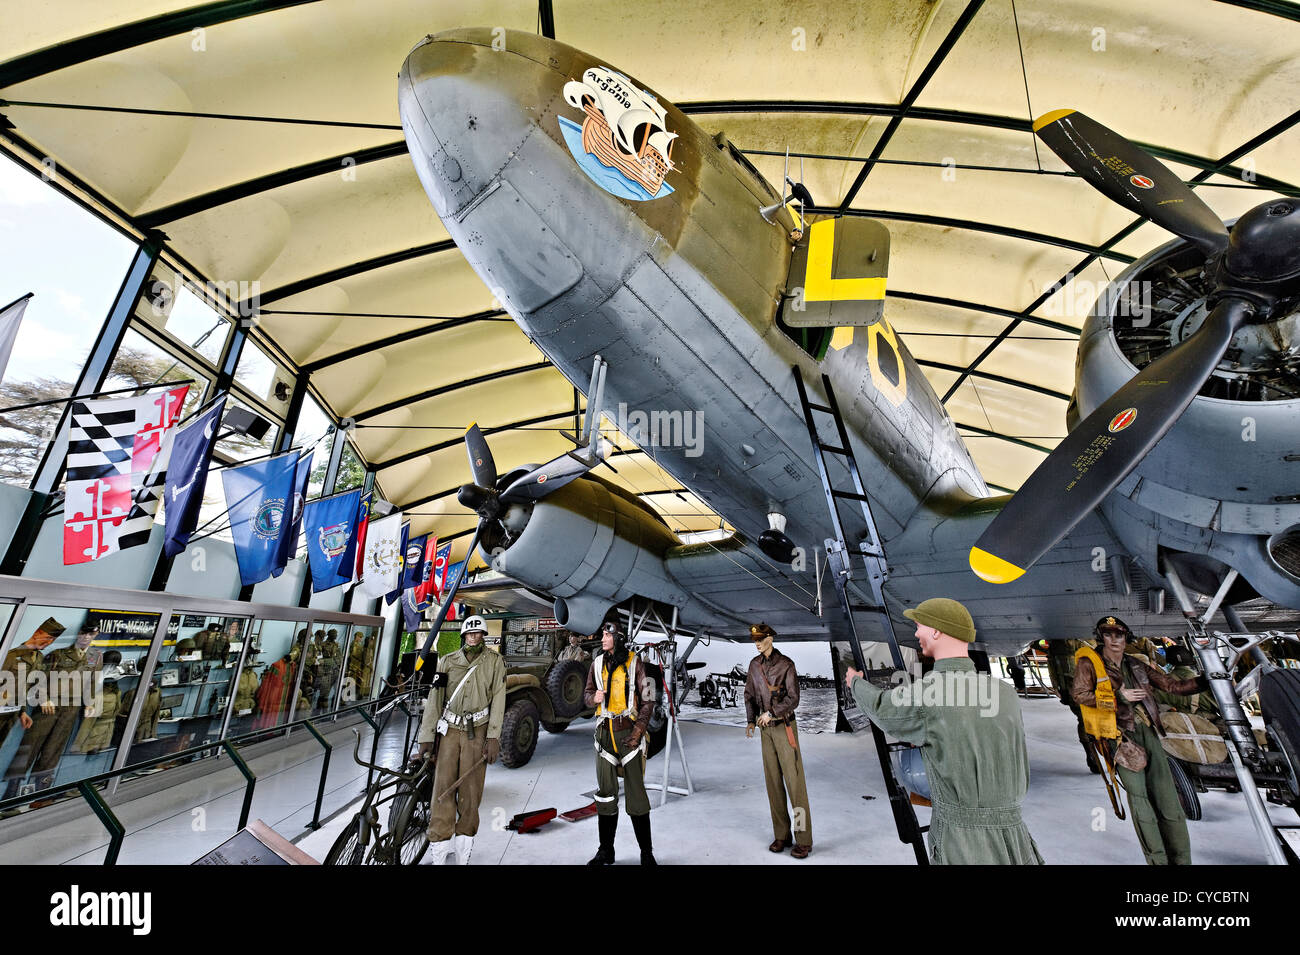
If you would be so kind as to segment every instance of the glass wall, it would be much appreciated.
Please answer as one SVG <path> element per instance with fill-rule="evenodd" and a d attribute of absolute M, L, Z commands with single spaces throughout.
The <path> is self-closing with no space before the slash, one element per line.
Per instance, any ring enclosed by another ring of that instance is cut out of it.
<path fill-rule="evenodd" d="M 254 621 L 251 637 L 238 681 L 235 709 L 226 735 L 235 736 L 257 730 L 272 729 L 305 715 L 300 693 L 295 700 L 299 672 L 309 628 L 304 622 L 266 619 Z"/>
<path fill-rule="evenodd" d="M 371 699 L 376 693 L 377 676 L 375 664 L 378 656 L 379 628 L 368 626 L 354 626 L 351 631 L 346 670 L 341 693 L 341 705 Z"/>
<path fill-rule="evenodd" d="M 339 638 L 341 631 L 346 639 L 347 631 L 346 625 L 317 626 L 312 636 L 312 642 L 307 651 L 306 664 L 311 675 L 310 682 L 309 700 L 313 716 L 330 711 L 337 706 L 336 699 L 344 667 L 344 644 Z"/>

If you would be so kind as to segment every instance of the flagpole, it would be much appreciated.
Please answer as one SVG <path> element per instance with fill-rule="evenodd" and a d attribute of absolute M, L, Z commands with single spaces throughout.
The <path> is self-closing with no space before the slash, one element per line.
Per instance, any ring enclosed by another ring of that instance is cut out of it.
<path fill-rule="evenodd" d="M 0 313 L 8 310 L 22 301 L 32 298 L 34 296 L 34 292 L 29 292 L 24 295 L 14 300 L 1 308 L 0 309 Z"/>

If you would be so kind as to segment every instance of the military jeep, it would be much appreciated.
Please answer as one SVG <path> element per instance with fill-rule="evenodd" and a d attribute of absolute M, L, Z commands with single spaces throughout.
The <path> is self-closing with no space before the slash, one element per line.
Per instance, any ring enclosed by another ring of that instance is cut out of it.
<path fill-rule="evenodd" d="M 515 768 L 525 765 L 534 754 L 540 729 L 555 733 L 562 733 L 572 720 L 592 716 L 594 709 L 586 706 L 583 699 L 590 662 L 556 660 L 559 654 L 568 644 L 569 631 L 561 629 L 547 630 L 506 631 L 501 635 L 499 650 L 506 663 L 506 708 L 500 737 L 501 759 L 506 767 Z"/>

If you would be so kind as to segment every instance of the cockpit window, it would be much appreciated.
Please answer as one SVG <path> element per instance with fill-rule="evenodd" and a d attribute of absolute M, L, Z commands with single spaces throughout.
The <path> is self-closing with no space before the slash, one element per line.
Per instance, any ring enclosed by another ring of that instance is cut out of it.
<path fill-rule="evenodd" d="M 782 197 L 776 193 L 755 166 L 720 132 L 715 139 L 720 147 L 725 146 L 733 160 L 745 170 L 754 183 L 760 187 L 765 194 L 773 200 L 778 200 Z"/>

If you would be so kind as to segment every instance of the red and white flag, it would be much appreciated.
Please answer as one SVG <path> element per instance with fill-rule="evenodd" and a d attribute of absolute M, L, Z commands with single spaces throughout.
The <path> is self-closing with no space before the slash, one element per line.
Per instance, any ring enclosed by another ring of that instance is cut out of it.
<path fill-rule="evenodd" d="M 111 398 L 73 402 L 71 407 L 64 513 L 64 565 L 84 563 L 128 547 L 146 543 L 160 501 L 171 445 L 172 427 L 179 418 L 188 390 L 188 385 L 128 398 Z"/>

